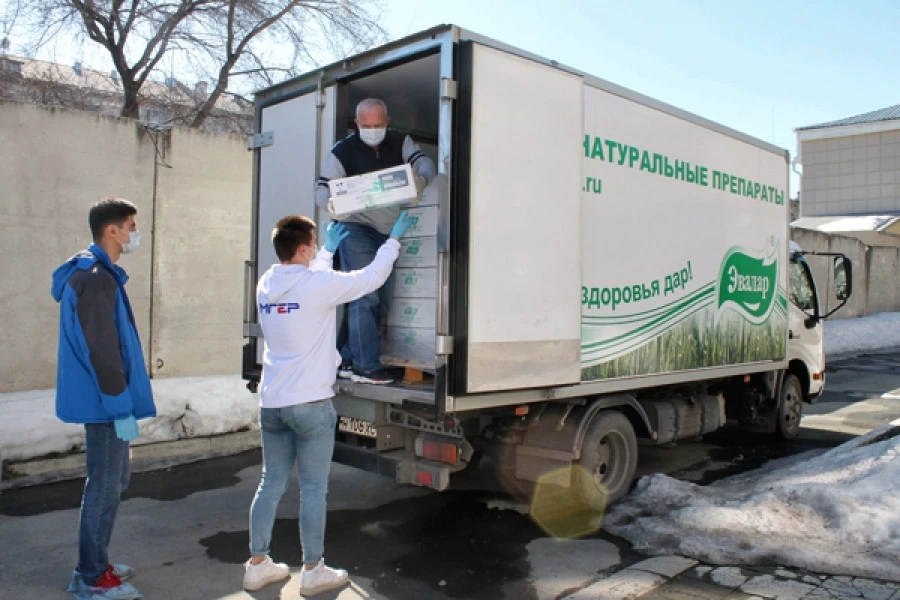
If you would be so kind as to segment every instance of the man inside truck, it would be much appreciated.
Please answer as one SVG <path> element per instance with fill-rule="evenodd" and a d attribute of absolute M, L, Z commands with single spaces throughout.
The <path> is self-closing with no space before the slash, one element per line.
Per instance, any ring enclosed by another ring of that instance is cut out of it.
<path fill-rule="evenodd" d="M 338 142 L 324 160 L 316 191 L 316 201 L 319 207 L 327 210 L 330 193 L 328 184 L 329 180 L 364 174 L 409 163 L 416 176 L 416 183 L 420 196 L 423 189 L 436 175 L 435 164 L 408 135 L 388 128 L 390 121 L 386 104 L 381 99 L 367 98 L 357 104 L 355 121 L 357 131 Z M 382 288 L 350 303 L 346 315 L 347 337 L 340 336 L 338 340 L 342 360 L 338 375 L 358 383 L 389 384 L 394 380 L 383 368 L 381 362 L 381 322 L 388 312 L 392 288 L 390 279 Z M 373 260 L 378 249 L 388 238 L 389 233 L 400 212 L 400 207 L 384 207 L 334 218 L 342 221 L 348 234 L 338 247 L 341 271 L 353 271 L 363 268 Z"/>

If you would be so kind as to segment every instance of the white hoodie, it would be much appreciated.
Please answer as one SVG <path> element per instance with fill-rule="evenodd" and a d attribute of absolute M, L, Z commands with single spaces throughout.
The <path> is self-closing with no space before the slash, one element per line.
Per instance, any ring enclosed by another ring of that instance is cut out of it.
<path fill-rule="evenodd" d="M 336 349 L 336 306 L 361 297 L 380 288 L 389 276 L 400 247 L 398 240 L 391 238 L 381 246 L 372 262 L 364 269 L 351 272 L 337 272 L 329 269 L 333 255 L 322 248 L 311 266 L 274 264 L 260 278 L 257 288 L 257 304 L 264 341 L 263 364 L 260 386 L 260 405 L 265 408 L 278 408 L 331 398 L 340 356 Z"/>

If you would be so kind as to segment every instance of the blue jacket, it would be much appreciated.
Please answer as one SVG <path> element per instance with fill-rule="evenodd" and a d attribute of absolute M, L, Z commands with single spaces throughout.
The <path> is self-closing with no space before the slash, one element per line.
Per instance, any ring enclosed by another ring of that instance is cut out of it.
<path fill-rule="evenodd" d="M 132 415 L 138 419 L 157 415 L 150 383 L 132 311 L 124 287 L 128 277 L 124 270 L 113 263 L 102 247 L 92 244 L 87 249 L 73 256 L 53 272 L 51 293 L 60 306 L 60 314 L 56 410 L 59 420 L 72 423 L 104 423 Z"/>

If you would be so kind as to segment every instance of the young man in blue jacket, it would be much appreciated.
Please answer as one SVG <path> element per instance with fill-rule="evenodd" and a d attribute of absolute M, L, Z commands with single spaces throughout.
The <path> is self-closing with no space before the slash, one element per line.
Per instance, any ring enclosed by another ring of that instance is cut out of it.
<path fill-rule="evenodd" d="M 56 414 L 63 422 L 84 424 L 87 474 L 80 513 L 78 552 L 78 563 L 68 589 L 78 599 L 132 600 L 143 596 L 125 580 L 135 571 L 126 565 L 111 565 L 108 558 L 108 548 L 122 491 L 127 487 L 130 476 L 129 443 L 139 435 L 136 419 L 156 416 L 151 387 L 131 307 L 124 286 L 129 277 L 116 263 L 122 254 L 134 251 L 139 246 L 140 236 L 135 219 L 138 209 L 130 202 L 120 198 L 104 198 L 89 211 L 89 223 L 94 242 L 85 250 L 73 256 L 53 272 L 52 295 L 60 305 L 60 314 Z"/>

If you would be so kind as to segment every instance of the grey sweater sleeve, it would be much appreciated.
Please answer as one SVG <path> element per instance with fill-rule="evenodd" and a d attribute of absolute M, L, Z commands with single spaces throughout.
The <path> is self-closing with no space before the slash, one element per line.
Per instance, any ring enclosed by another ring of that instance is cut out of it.
<path fill-rule="evenodd" d="M 339 179 L 346 176 L 346 172 L 343 166 L 333 152 L 329 152 L 325 158 L 317 184 L 315 198 L 316 204 L 322 209 L 327 210 L 327 202 L 331 196 L 328 182 L 333 179 Z"/>
<path fill-rule="evenodd" d="M 410 164 L 414 172 L 418 175 L 423 175 L 429 184 L 436 175 L 436 169 L 434 163 L 428 156 L 424 154 L 419 146 L 412 139 L 408 134 L 404 140 L 402 148 L 402 156 L 404 161 Z"/>
<path fill-rule="evenodd" d="M 95 372 L 101 393 L 110 396 L 117 396 L 126 390 L 127 384 L 121 355 L 118 332 L 115 318 L 117 285 L 111 276 L 99 266 L 90 271 L 84 271 L 74 274 L 70 281 L 78 295 L 77 313 L 80 325 L 88 347 L 91 364 Z"/>

